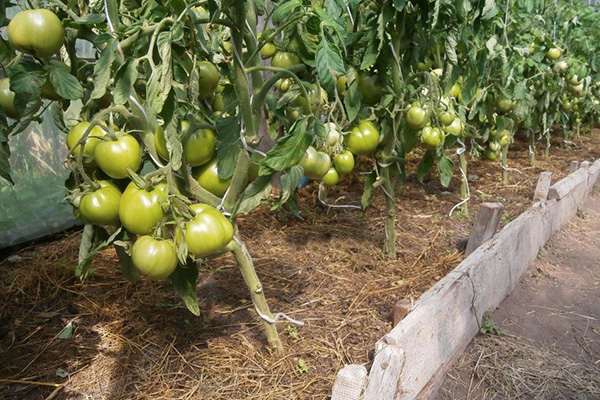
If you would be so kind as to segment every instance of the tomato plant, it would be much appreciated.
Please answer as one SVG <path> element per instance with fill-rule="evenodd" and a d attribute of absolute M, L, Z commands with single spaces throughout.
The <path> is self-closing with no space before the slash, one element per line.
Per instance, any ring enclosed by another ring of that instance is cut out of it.
<path fill-rule="evenodd" d="M 14 103 L 15 93 L 10 90 L 10 82 L 9 78 L 0 79 L 0 106 L 8 116 L 15 119 L 19 117 L 19 114 L 15 108 Z"/>
<path fill-rule="evenodd" d="M 38 57 L 45 58 L 52 56 L 62 47 L 64 38 L 64 28 L 59 18 L 52 11 L 44 9 L 31 9 L 18 12 L 9 23 L 7 31 L 10 43 L 18 50 Z"/>

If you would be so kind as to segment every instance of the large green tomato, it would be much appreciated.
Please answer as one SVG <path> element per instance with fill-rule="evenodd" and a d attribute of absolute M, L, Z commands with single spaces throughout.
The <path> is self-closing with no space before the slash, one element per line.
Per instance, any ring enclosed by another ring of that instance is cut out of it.
<path fill-rule="evenodd" d="M 193 176 L 198 182 L 200 186 L 217 196 L 222 197 L 228 189 L 231 182 L 231 178 L 223 180 L 218 175 L 217 157 L 212 159 L 212 160 L 193 170 Z"/>
<path fill-rule="evenodd" d="M 52 84 L 48 78 L 43 85 L 41 87 L 41 95 L 42 97 L 52 101 L 60 101 L 64 99 L 61 96 L 57 94 Z"/>
<path fill-rule="evenodd" d="M 381 100 L 382 94 L 382 88 L 378 81 L 378 75 L 368 75 L 363 73 L 358 76 L 358 88 L 362 95 L 362 102 L 367 105 L 373 105 L 377 103 Z"/>
<path fill-rule="evenodd" d="M 452 123 L 444 128 L 445 132 L 446 132 L 455 136 L 459 136 L 462 134 L 463 130 L 463 124 L 459 117 L 455 117 Z"/>
<path fill-rule="evenodd" d="M 496 103 L 498 110 L 505 113 L 509 112 L 513 109 L 514 105 L 514 101 L 504 95 L 500 95 L 497 99 Z"/>
<path fill-rule="evenodd" d="M 90 125 L 90 122 L 84 121 L 78 123 L 68 132 L 66 141 L 68 149 L 76 156 L 81 152 L 81 145 L 77 145 L 77 143 L 82 137 Z M 88 158 L 94 158 L 95 149 L 101 140 L 96 138 L 104 136 L 104 132 L 100 127 L 96 125 L 91 130 L 85 142 L 83 157 Z"/>
<path fill-rule="evenodd" d="M 335 185 L 339 183 L 340 177 L 338 172 L 335 168 L 331 167 L 327 172 L 324 176 L 323 175 L 322 181 L 325 186 L 330 187 Z"/>
<path fill-rule="evenodd" d="M 156 151 L 160 157 L 165 160 L 169 160 L 169 154 L 167 146 L 166 139 L 164 133 L 164 128 L 160 125 L 154 133 L 154 143 Z"/>
<path fill-rule="evenodd" d="M 103 140 L 95 146 L 94 158 L 101 170 L 109 176 L 115 179 L 122 179 L 128 176 L 127 167 L 135 172 L 140 168 L 142 161 L 142 152 L 138 141 L 131 135 L 127 134 L 123 134 L 116 140 Z"/>
<path fill-rule="evenodd" d="M 178 265 L 177 252 L 172 239 L 159 239 L 145 235 L 138 238 L 133 245 L 131 251 L 131 255 L 133 264 L 139 272 L 151 279 L 164 279 L 171 275 Z"/>
<path fill-rule="evenodd" d="M 64 38 L 64 29 L 60 20 L 53 12 L 45 9 L 32 9 L 19 12 L 13 17 L 8 26 L 8 38 L 10 42 L 17 50 L 42 58 L 50 57 L 59 51 L 63 44 Z"/>
<path fill-rule="evenodd" d="M 562 49 L 555 47 L 551 48 L 550 48 L 547 53 L 547 58 L 550 60 L 555 60 L 559 59 L 562 55 L 563 53 Z"/>
<path fill-rule="evenodd" d="M 197 69 L 199 81 L 199 98 L 204 99 L 208 98 L 214 94 L 219 82 L 220 77 L 219 72 L 215 65 L 208 61 L 201 61 L 198 65 Z"/>
<path fill-rule="evenodd" d="M 439 145 L 444 142 L 444 134 L 440 129 L 429 126 L 425 126 L 421 132 L 421 137 L 422 141 L 427 147 L 431 148 L 435 148 Z"/>
<path fill-rule="evenodd" d="M 412 129 L 420 129 L 425 126 L 428 120 L 428 115 L 427 111 L 417 104 L 413 104 L 408 111 L 406 116 L 408 124 Z"/>
<path fill-rule="evenodd" d="M 120 226 L 119 211 L 119 206 L 122 195 L 120 190 L 112 182 L 103 180 L 98 182 L 100 188 L 92 192 L 82 196 L 79 206 L 79 210 L 83 218 L 90 223 L 103 226 L 107 225 Z"/>
<path fill-rule="evenodd" d="M 355 155 L 366 155 L 374 151 L 379 143 L 380 134 L 378 129 L 371 121 L 361 120 L 357 126 L 352 129 L 351 133 L 346 136 L 345 143 L 348 149 Z"/>
<path fill-rule="evenodd" d="M 277 52 L 277 48 L 274 44 L 269 42 L 270 43 L 266 43 L 261 49 L 260 52 L 261 58 L 266 59 L 273 57 Z"/>
<path fill-rule="evenodd" d="M 497 160 L 498 156 L 498 152 L 494 151 L 493 151 L 490 149 L 486 149 L 484 153 L 485 158 L 488 160 L 493 161 Z"/>
<path fill-rule="evenodd" d="M 299 165 L 303 167 L 304 171 L 304 175 L 310 179 L 321 180 L 329 170 L 331 166 L 331 161 L 330 157 L 326 153 L 317 151 L 313 146 L 309 146 L 304 155 L 299 161 Z"/>
<path fill-rule="evenodd" d="M 301 60 L 294 53 L 278 51 L 272 58 L 271 65 L 278 68 L 288 69 L 296 65 L 301 63 Z"/>
<path fill-rule="evenodd" d="M 190 135 L 188 139 L 184 144 L 184 155 L 187 162 L 190 166 L 195 167 L 202 165 L 211 160 L 215 152 L 216 144 L 216 137 L 214 133 L 211 129 L 199 129 L 198 131 Z"/>
<path fill-rule="evenodd" d="M 163 219 L 164 215 L 165 201 L 168 195 L 167 185 L 163 183 L 158 184 L 151 190 L 140 188 L 134 182 L 130 182 L 122 195 L 119 207 L 119 217 L 124 227 L 131 232 L 140 235 L 149 235 L 153 230 Z"/>
<path fill-rule="evenodd" d="M 445 126 L 449 126 L 454 121 L 455 117 L 455 113 L 451 110 L 447 110 L 439 113 L 438 118 L 439 122 L 440 122 Z"/>
<path fill-rule="evenodd" d="M 351 172 L 355 166 L 355 162 L 353 154 L 349 150 L 345 150 L 345 151 L 341 153 L 334 157 L 334 165 L 336 170 L 341 174 L 347 174 Z"/>
<path fill-rule="evenodd" d="M 186 224 L 185 233 L 185 241 L 188 247 L 189 252 L 195 257 L 205 257 L 210 255 L 225 248 L 233 238 L 234 230 L 231 222 L 216 209 L 206 204 L 194 204 L 191 207 L 196 214 L 193 219 Z"/>
<path fill-rule="evenodd" d="M 19 117 L 19 113 L 17 111 L 14 106 L 14 101 L 15 93 L 10 90 L 10 82 L 9 78 L 0 79 L 0 106 L 5 112 L 7 116 L 16 119 Z"/>

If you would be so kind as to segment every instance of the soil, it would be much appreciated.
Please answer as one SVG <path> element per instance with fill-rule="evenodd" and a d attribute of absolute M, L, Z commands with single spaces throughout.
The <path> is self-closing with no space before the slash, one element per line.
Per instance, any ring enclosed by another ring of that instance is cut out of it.
<path fill-rule="evenodd" d="M 233 258 L 227 254 L 202 265 L 197 290 L 202 315 L 196 318 L 187 311 L 168 282 L 142 281 L 132 284 L 122 278 L 114 250 L 102 251 L 92 264 L 95 273 L 84 283 L 74 278 L 80 232 L 4 255 L 0 265 L 0 397 L 6 399 L 280 399 L 327 399 L 337 371 L 347 363 L 371 365 L 375 342 L 392 328 L 393 306 L 400 299 L 415 300 L 465 257 L 457 248 L 468 236 L 471 218 L 460 211 L 448 216 L 450 209 L 459 202 L 460 182 L 456 175 L 447 189 L 441 186 L 435 172 L 421 185 L 415 175 L 418 154 L 408 160 L 408 181 L 396 189 L 398 258 L 393 259 L 383 256 L 385 200 L 380 191 L 366 213 L 350 209 L 329 209 L 318 204 L 314 183 L 301 191 L 299 205 L 303 221 L 286 212 L 272 213 L 266 205 L 240 220 L 240 229 L 246 240 L 271 308 L 306 323 L 298 328 L 282 322 L 277 325 L 285 348 L 283 355 L 267 351 L 266 339 L 249 302 L 249 296 Z M 540 171 L 551 170 L 555 181 L 567 174 L 570 160 L 594 160 L 600 157 L 600 130 L 591 135 L 578 138 L 570 149 L 552 146 L 548 157 L 538 153 L 536 165 L 530 165 L 526 142 L 516 142 L 509 153 L 510 167 L 520 170 L 509 172 L 509 182 L 502 185 L 500 164 L 470 159 L 469 170 L 471 197 L 468 205 L 473 212 L 482 201 L 501 201 L 506 205 L 501 224 L 509 222 L 529 206 Z M 359 205 L 363 178 L 357 171 L 329 192 L 328 203 Z"/>
<path fill-rule="evenodd" d="M 439 399 L 503 399 L 507 398 L 542 399 L 600 399 L 600 192 L 598 188 L 568 225 L 555 235 L 540 252 L 539 257 L 522 278 L 512 294 L 507 297 L 493 314 L 492 321 L 501 329 L 503 338 L 486 335 L 478 336 L 448 375 L 440 393 Z M 539 364 L 539 355 L 550 354 L 554 355 L 549 363 Z M 558 376 L 558 367 L 569 372 L 569 376 Z M 494 360 L 494 366 L 486 365 L 488 360 Z M 527 352 L 518 351 L 526 346 Z M 562 365 L 555 360 L 563 360 Z"/>

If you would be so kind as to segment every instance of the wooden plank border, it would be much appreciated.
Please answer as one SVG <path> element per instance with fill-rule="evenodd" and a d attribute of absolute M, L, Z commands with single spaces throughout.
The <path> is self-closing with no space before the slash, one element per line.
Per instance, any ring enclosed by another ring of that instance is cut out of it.
<path fill-rule="evenodd" d="M 484 312 L 495 309 L 514 288 L 522 275 L 536 258 L 540 249 L 552 235 L 573 217 L 600 176 L 600 158 L 587 169 L 579 169 L 552 186 L 558 198 L 536 203 L 527 211 L 508 224 L 493 238 L 478 248 L 452 271 L 418 299 L 407 316 L 376 344 L 376 354 L 363 400 L 395 400 L 434 399 L 447 371 L 477 333 Z M 395 362 L 390 362 L 390 355 L 394 356 Z M 395 368 L 388 368 L 390 364 Z"/>

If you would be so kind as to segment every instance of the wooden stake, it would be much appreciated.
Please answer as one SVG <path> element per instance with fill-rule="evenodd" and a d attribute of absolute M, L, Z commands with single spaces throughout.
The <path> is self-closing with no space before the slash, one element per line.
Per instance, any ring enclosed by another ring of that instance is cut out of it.
<path fill-rule="evenodd" d="M 580 163 L 580 168 L 583 169 L 588 170 L 591 164 L 589 161 L 584 161 Z"/>
<path fill-rule="evenodd" d="M 482 244 L 486 241 L 492 238 L 496 231 L 501 217 L 502 211 L 504 207 L 502 203 L 496 202 L 492 203 L 482 203 L 479 210 L 475 223 L 472 228 L 465 252 L 466 256 L 470 254 Z"/>
<path fill-rule="evenodd" d="M 347 365 L 339 371 L 334 382 L 332 393 L 331 400 L 360 400 L 367 383 L 367 371 L 365 367 L 361 365 Z"/>
<path fill-rule="evenodd" d="M 571 173 L 575 172 L 578 168 L 579 166 L 579 162 L 577 161 L 571 161 L 569 167 L 569 172 Z"/>
<path fill-rule="evenodd" d="M 536 187 L 533 198 L 534 202 L 543 201 L 547 199 L 550 186 L 551 186 L 552 174 L 551 172 L 545 172 L 541 172 Z"/>

